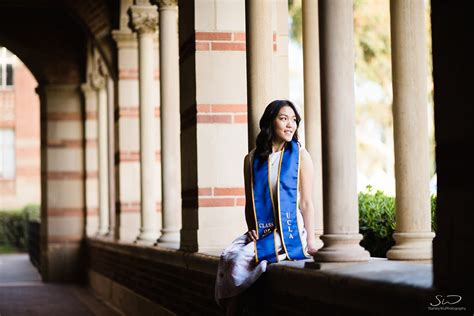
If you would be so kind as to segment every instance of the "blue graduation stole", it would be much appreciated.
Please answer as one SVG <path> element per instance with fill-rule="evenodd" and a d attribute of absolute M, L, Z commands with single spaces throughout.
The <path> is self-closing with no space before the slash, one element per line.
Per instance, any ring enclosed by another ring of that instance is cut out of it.
<path fill-rule="evenodd" d="M 251 176 L 253 206 L 257 230 L 258 239 L 255 243 L 255 256 L 256 262 L 266 260 L 270 263 L 278 262 L 278 250 L 276 247 L 276 238 L 279 230 L 282 238 L 282 246 L 289 260 L 299 260 L 307 258 L 299 232 L 297 218 L 297 198 L 299 179 L 299 170 L 300 164 L 299 145 L 297 141 L 293 140 L 287 143 L 280 158 L 277 182 L 277 192 L 272 192 L 270 180 L 270 159 L 264 160 L 258 156 L 254 156 L 252 163 Z M 272 197 L 276 193 L 279 203 L 275 206 Z"/>

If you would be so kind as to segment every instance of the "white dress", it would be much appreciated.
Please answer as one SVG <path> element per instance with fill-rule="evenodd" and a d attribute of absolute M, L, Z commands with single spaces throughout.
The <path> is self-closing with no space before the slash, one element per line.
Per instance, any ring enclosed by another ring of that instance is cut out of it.
<path fill-rule="evenodd" d="M 215 290 L 215 298 L 218 304 L 221 299 L 238 295 L 252 285 L 266 270 L 268 264 L 266 260 L 260 261 L 257 265 L 254 255 L 254 244 L 246 234 L 244 234 L 233 241 L 221 254 L 218 269 Z M 278 164 L 281 155 L 281 151 L 270 154 L 271 168 L 271 173 L 270 177 L 272 186 L 272 192 L 276 192 L 277 186 Z M 297 216 L 299 231 L 303 245 L 303 249 L 307 250 L 307 233 L 305 229 L 302 215 L 300 209 L 298 209 Z M 281 261 L 288 258 L 282 247 L 280 235 L 278 231 L 277 246 L 279 250 L 277 258 Z M 274 195 L 275 207 L 278 203 L 276 193 Z"/>

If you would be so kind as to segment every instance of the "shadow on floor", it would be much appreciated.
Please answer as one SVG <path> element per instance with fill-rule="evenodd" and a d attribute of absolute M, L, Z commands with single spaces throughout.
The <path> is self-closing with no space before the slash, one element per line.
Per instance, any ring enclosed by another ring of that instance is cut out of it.
<path fill-rule="evenodd" d="M 27 254 L 11 254 L 7 255 L 0 255 L 0 316 L 25 316 L 29 315 L 42 316 L 95 316 L 93 315 L 115 316 L 122 315 L 92 295 L 86 287 L 75 285 L 64 285 L 43 283 L 35 267 L 31 265 Z"/>

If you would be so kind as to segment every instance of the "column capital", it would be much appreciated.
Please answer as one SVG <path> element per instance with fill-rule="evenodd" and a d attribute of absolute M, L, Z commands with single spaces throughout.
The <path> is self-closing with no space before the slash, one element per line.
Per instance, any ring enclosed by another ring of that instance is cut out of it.
<path fill-rule="evenodd" d="M 92 70 L 89 74 L 90 84 L 93 89 L 98 90 L 104 89 L 106 85 L 107 79 L 107 74 L 104 68 L 104 64 L 100 58 L 99 57 L 93 65 Z"/>
<path fill-rule="evenodd" d="M 174 8 L 178 6 L 178 0 L 153 0 L 152 2 L 158 5 L 159 9 Z"/>
<path fill-rule="evenodd" d="M 158 13 L 156 5 L 133 5 L 130 9 L 131 24 L 134 30 L 140 34 L 149 33 L 153 33 L 157 31 L 158 23 Z"/>
<path fill-rule="evenodd" d="M 88 94 L 94 92 L 94 88 L 90 82 L 86 83 L 84 83 L 80 85 L 81 90 L 84 94 Z"/>
<path fill-rule="evenodd" d="M 135 32 L 131 32 L 130 30 L 113 30 L 112 33 L 112 37 L 115 41 L 119 49 L 122 48 L 137 48 L 137 37 Z"/>
<path fill-rule="evenodd" d="M 89 76 L 91 87 L 96 90 L 100 90 L 104 88 L 105 88 L 106 82 L 106 80 L 105 76 L 97 72 L 94 72 L 89 75 Z"/>

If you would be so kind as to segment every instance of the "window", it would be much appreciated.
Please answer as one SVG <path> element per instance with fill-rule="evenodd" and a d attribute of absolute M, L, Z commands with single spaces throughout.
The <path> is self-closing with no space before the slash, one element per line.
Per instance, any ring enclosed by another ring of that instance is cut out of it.
<path fill-rule="evenodd" d="M 13 67 L 14 55 L 10 52 L 4 47 L 0 47 L 0 89 L 4 89 L 11 88 L 13 85 Z"/>
<path fill-rule="evenodd" d="M 12 129 L 8 129 L 0 128 L 0 179 L 14 179 L 15 177 L 15 131 Z"/>

